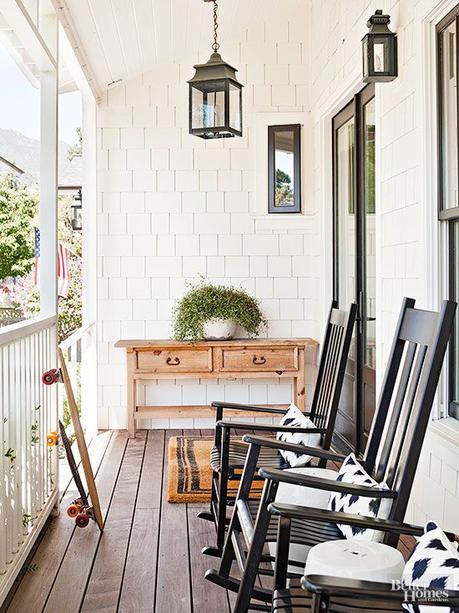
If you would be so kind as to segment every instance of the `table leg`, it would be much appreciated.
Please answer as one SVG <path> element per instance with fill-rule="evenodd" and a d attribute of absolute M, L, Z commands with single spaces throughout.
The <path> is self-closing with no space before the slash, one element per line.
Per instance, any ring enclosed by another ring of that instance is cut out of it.
<path fill-rule="evenodd" d="M 134 374 L 136 358 L 136 353 L 133 351 L 127 353 L 127 400 L 128 422 L 128 432 L 129 438 L 135 438 L 136 432 L 135 414 L 136 410 L 136 381 L 134 378 Z"/>
<path fill-rule="evenodd" d="M 299 368 L 297 377 L 294 380 L 294 401 L 296 405 L 301 411 L 305 410 L 305 350 L 300 350 L 298 355 L 299 363 Z"/>

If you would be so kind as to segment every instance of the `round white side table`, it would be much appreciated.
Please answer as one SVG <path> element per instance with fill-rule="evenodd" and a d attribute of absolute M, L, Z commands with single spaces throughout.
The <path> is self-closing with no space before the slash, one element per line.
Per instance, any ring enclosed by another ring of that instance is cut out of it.
<path fill-rule="evenodd" d="M 396 549 L 380 543 L 354 538 L 350 539 L 324 542 L 311 548 L 305 564 L 305 575 L 317 574 L 345 578 L 389 583 L 393 580 L 401 579 L 405 564 L 402 554 Z"/>

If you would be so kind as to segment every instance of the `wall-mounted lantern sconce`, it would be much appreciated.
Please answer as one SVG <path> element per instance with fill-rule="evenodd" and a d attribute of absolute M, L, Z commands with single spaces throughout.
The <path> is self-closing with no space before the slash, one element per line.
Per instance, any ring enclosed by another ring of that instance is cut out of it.
<path fill-rule="evenodd" d="M 71 221 L 72 229 L 75 231 L 82 231 L 82 191 L 80 187 L 77 193 L 73 197 L 73 202 L 71 205 L 71 212 L 72 216 Z"/>
<path fill-rule="evenodd" d="M 376 10 L 374 15 L 371 16 L 367 23 L 369 31 L 362 40 L 363 60 L 363 80 L 365 83 L 374 82 L 388 82 L 394 80 L 398 75 L 397 42 L 397 35 L 388 28 L 390 17 L 389 15 L 383 15 L 383 10 Z"/>
<path fill-rule="evenodd" d="M 218 51 L 220 45 L 217 40 L 217 31 L 218 27 L 217 14 L 218 6 L 216 0 L 203 0 L 207 2 L 214 2 L 214 42 L 212 46 L 213 52 L 207 63 L 194 66 L 196 72 L 193 78 L 189 80 L 189 133 L 205 139 L 225 138 L 237 136 L 242 136 L 242 85 L 237 81 L 236 74 L 237 70 L 224 61 Z"/>

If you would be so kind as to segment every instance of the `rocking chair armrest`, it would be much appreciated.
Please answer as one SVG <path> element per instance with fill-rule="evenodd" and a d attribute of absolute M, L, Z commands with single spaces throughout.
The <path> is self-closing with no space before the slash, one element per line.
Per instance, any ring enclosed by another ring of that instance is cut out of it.
<path fill-rule="evenodd" d="M 371 517 L 348 513 L 333 511 L 326 509 L 320 509 L 312 507 L 306 507 L 277 502 L 273 502 L 267 507 L 272 514 L 293 519 L 307 519 L 311 521 L 315 521 L 344 524 L 357 527 L 378 530 L 385 532 L 389 532 L 400 535 L 404 534 L 412 536 L 420 536 L 424 534 L 424 527 L 413 525 L 392 520 Z M 454 536 L 450 533 L 445 533 L 450 540 Z"/>
<path fill-rule="evenodd" d="M 302 588 L 313 593 L 329 596 L 335 596 L 348 597 L 357 596 L 370 599 L 389 599 L 395 602 L 403 602 L 405 597 L 403 589 L 397 590 L 393 589 L 392 584 L 387 583 L 367 581 L 320 575 L 304 575 L 301 580 L 301 584 Z"/>
<path fill-rule="evenodd" d="M 314 593 L 329 596 L 356 597 L 373 600 L 390 600 L 394 602 L 404 602 L 406 598 L 404 589 L 395 589 L 391 583 L 384 583 L 359 580 L 318 575 L 307 575 L 301 578 L 301 585 L 304 589 Z M 445 598 L 434 603 L 432 599 L 416 597 L 415 604 L 419 606 L 426 605 L 457 607 L 459 604 L 459 591 L 445 590 L 441 590 Z"/>
<path fill-rule="evenodd" d="M 359 496 L 382 499 L 387 498 L 394 499 L 398 497 L 398 492 L 393 490 L 360 485 L 313 476 L 290 472 L 290 471 L 266 468 L 260 468 L 259 475 L 264 479 L 276 482 L 280 482 L 322 490 L 326 490 L 348 494 L 353 494 Z"/>
<path fill-rule="evenodd" d="M 276 432 L 309 433 L 323 434 L 327 431 L 325 429 L 315 428 L 299 428 L 291 426 L 282 426 L 271 424 L 262 424 L 228 421 L 222 420 L 217 422 L 217 427 L 232 429 L 244 429 L 265 431 L 272 432 Z"/>
<path fill-rule="evenodd" d="M 278 409 L 271 407 L 264 407 L 259 405 L 243 404 L 220 401 L 214 401 L 210 404 L 212 408 L 217 409 L 233 410 L 255 412 L 271 413 L 275 414 L 284 415 L 288 409 Z"/>
<path fill-rule="evenodd" d="M 250 444 L 282 450 L 298 452 L 322 459 L 339 462 L 344 462 L 345 456 L 328 451 L 319 448 L 306 446 L 299 444 L 288 443 L 274 439 L 259 437 L 248 434 L 243 436 L 244 441 Z"/>
<path fill-rule="evenodd" d="M 292 505 L 275 501 L 269 505 L 269 509 L 272 514 L 288 517 L 292 519 L 309 519 L 312 521 L 326 521 L 332 523 L 339 523 L 400 534 L 415 536 L 423 536 L 425 527 L 388 519 L 374 518 L 353 514 L 297 505 Z M 443 532 L 452 543 L 457 539 L 457 535 L 447 531 Z"/>

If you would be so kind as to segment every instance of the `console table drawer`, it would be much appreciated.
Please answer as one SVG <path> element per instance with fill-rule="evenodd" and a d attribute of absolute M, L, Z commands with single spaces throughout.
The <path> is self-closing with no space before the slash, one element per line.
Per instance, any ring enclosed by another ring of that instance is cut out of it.
<path fill-rule="evenodd" d="M 175 372 L 208 372 L 212 371 L 212 349 L 192 349 L 162 350 L 138 350 L 137 369 L 153 372 L 171 372 L 172 375 Z"/>
<path fill-rule="evenodd" d="M 220 369 L 223 371 L 242 372 L 247 371 L 256 371 L 260 372 L 267 371 L 294 371 L 298 370 L 298 351 L 296 347 L 288 348 L 277 348 L 261 347 L 250 349 L 246 348 L 242 349 L 238 348 L 222 348 L 221 353 Z"/>

